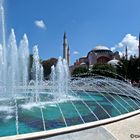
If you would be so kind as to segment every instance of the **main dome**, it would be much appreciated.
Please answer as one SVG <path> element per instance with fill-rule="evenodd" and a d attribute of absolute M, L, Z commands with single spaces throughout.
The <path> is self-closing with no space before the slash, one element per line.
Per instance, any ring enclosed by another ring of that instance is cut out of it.
<path fill-rule="evenodd" d="M 100 46 L 95 46 L 97 47 L 93 48 L 94 51 L 101 50 L 111 50 L 109 48 L 105 46 L 99 45 Z"/>

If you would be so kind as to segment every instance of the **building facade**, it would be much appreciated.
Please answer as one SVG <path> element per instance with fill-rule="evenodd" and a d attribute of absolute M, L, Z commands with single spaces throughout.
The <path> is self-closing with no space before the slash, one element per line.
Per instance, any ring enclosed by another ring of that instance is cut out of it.
<path fill-rule="evenodd" d="M 81 65 L 83 64 L 86 65 L 84 64 L 88 65 L 89 68 L 93 66 L 95 64 L 100 63 L 105 64 L 103 63 L 108 63 L 109 61 L 114 59 L 119 60 L 120 58 L 119 52 L 115 51 L 117 52 L 112 52 L 108 47 L 104 46 L 100 46 L 102 45 L 98 46 L 97 46 L 90 51 L 88 53 L 86 57 L 78 58 L 80 59 L 76 61 L 75 65 Z"/>
<path fill-rule="evenodd" d="M 97 46 L 87 54 L 88 62 L 89 62 L 89 66 L 92 66 L 97 63 L 106 63 L 111 60 L 115 58 L 115 59 L 119 60 L 117 59 L 120 59 L 119 52 L 112 52 L 108 47 L 104 46 Z"/>

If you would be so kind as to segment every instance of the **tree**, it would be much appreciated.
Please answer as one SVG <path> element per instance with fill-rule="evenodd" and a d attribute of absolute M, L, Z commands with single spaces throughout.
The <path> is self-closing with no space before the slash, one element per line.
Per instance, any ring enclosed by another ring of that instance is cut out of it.
<path fill-rule="evenodd" d="M 88 72 L 88 69 L 86 67 L 82 67 L 78 66 L 80 67 L 76 67 L 72 73 L 72 75 L 74 75 L 86 73 Z"/>
<path fill-rule="evenodd" d="M 117 66 L 117 71 L 118 75 L 120 75 L 126 79 L 127 79 L 128 75 L 128 63 L 129 65 L 128 61 L 129 60 L 127 60 L 123 57 L 119 62 Z"/>
<path fill-rule="evenodd" d="M 104 76 L 113 77 L 113 78 L 116 77 L 117 72 L 116 74 L 116 68 L 109 64 L 95 64 L 93 67 L 91 72 L 96 74 Z"/>
<path fill-rule="evenodd" d="M 30 54 L 29 57 L 29 70 L 28 68 L 29 72 L 29 78 L 30 80 L 34 78 L 32 77 L 33 75 L 32 71 L 33 63 L 33 54 Z M 43 60 L 39 59 L 40 65 L 41 63 L 41 61 Z"/>
<path fill-rule="evenodd" d="M 33 58 L 33 54 L 30 54 L 29 57 L 29 78 L 31 81 L 32 77 L 32 70 Z"/>
<path fill-rule="evenodd" d="M 132 80 L 133 82 L 133 80 L 138 82 L 140 79 L 140 60 L 139 59 L 134 57 L 135 58 L 130 58 L 129 62 L 128 63 L 128 78 Z"/>
<path fill-rule="evenodd" d="M 131 59 L 127 60 L 124 58 L 121 59 L 117 67 L 117 73 L 125 78 L 125 79 L 129 79 L 133 81 L 137 81 L 137 83 L 140 79 L 140 61 L 137 57 L 136 59 L 136 56 L 130 56 L 130 58 Z"/>
<path fill-rule="evenodd" d="M 54 64 L 55 66 L 58 60 L 55 58 L 51 58 L 45 61 L 42 61 L 42 65 L 44 70 L 44 78 L 47 79 L 48 79 L 51 72 L 51 68 Z"/>

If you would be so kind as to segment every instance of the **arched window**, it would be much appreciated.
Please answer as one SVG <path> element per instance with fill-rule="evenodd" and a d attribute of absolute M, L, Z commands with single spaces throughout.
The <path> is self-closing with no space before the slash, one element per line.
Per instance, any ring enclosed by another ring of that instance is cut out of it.
<path fill-rule="evenodd" d="M 108 57 L 102 56 L 97 59 L 97 63 L 107 63 L 110 59 Z"/>

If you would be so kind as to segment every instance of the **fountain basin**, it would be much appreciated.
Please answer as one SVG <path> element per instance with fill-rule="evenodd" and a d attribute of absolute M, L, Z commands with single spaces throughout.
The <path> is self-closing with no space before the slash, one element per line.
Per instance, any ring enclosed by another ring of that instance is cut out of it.
<path fill-rule="evenodd" d="M 11 136 L 5 137 L 1 137 L 2 140 L 13 139 L 23 140 L 24 139 L 35 139 L 44 138 L 48 138 L 61 135 L 63 134 L 69 134 L 73 132 L 82 131 L 80 132 L 85 133 L 85 132 L 81 130 L 86 130 L 87 128 L 87 131 L 91 129 L 89 128 L 94 128 L 98 126 L 107 126 L 105 125 L 114 123 L 114 125 L 121 121 L 122 122 L 123 120 L 124 124 L 123 125 L 127 124 L 128 123 L 129 123 L 128 119 L 133 119 L 134 117 L 135 115 L 135 117 L 140 116 L 137 114 L 140 114 L 140 110 L 138 110 L 136 111 L 122 115 L 109 119 L 102 120 L 97 122 L 92 122 L 84 124 L 77 125 L 75 126 L 71 126 L 63 128 L 61 128 L 53 130 L 37 132 L 33 133 L 23 134 Z M 81 136 L 79 134 L 78 138 L 80 139 Z M 67 138 L 66 135 L 64 135 L 66 136 L 62 135 Z M 126 119 L 127 123 L 125 121 Z M 131 121 L 130 125 L 132 123 Z M 61 139 L 63 139 L 62 136 Z M 94 133 L 93 135 L 95 135 Z"/>
<path fill-rule="evenodd" d="M 49 132 L 55 132 L 55 130 L 58 132 L 65 133 L 65 129 L 71 131 L 82 129 L 95 126 L 125 118 L 139 113 L 140 99 L 130 96 L 115 94 L 110 92 L 106 90 L 106 92 L 102 90 L 102 91 L 78 91 L 71 90 L 68 95 L 57 99 L 49 90 L 40 91 L 39 98 L 40 96 L 40 102 L 32 102 L 33 93 L 29 92 L 25 94 L 22 92 L 19 97 L 16 98 L 17 102 L 17 107 L 18 117 L 16 119 L 15 102 L 11 100 L 15 100 L 14 98 L 1 100 L 0 103 L 1 106 L 0 111 L 0 137 L 7 136 L 11 136 L 17 134 L 16 124 L 17 126 L 16 120 L 18 120 L 18 134 L 23 134 L 32 133 L 36 135 L 35 133 L 43 135 L 49 135 Z"/>

